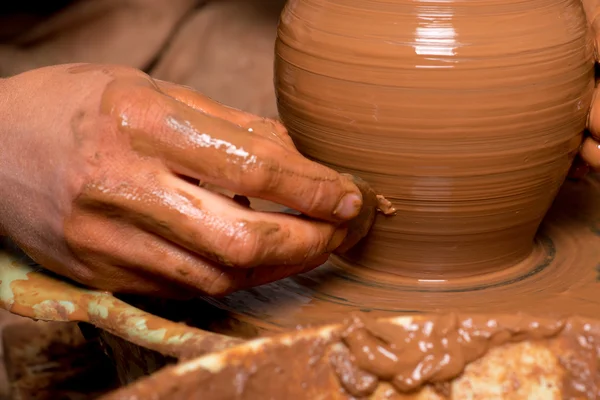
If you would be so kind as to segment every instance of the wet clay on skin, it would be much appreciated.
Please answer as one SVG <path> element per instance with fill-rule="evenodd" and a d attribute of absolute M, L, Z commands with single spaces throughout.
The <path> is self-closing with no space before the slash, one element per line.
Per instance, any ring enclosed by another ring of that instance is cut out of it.
<path fill-rule="evenodd" d="M 314 217 L 341 221 L 359 212 L 362 197 L 348 178 L 340 179 L 339 173 L 304 159 L 293 146 L 283 127 L 279 124 L 231 109 L 181 87 L 151 79 L 139 71 L 119 66 L 75 65 L 66 68 L 68 74 L 87 74 L 107 81 L 100 99 L 98 120 L 107 122 L 106 134 L 98 137 L 81 116 L 74 125 L 75 144 L 85 156 L 84 166 L 89 171 L 75 196 L 76 217 L 65 217 L 65 237 L 75 238 L 78 234 L 87 238 L 84 244 L 73 238 L 70 246 L 78 252 L 94 241 L 95 251 L 108 253 L 110 261 L 102 264 L 101 272 L 132 264 L 147 274 L 158 274 L 186 288 L 191 287 L 207 295 L 219 295 L 269 282 L 319 266 L 345 240 L 346 228 L 320 221 L 305 221 L 295 217 L 255 212 L 236 202 L 189 184 L 190 179 L 180 180 L 181 175 L 210 184 L 216 184 L 242 195 L 281 201 Z M 102 248 L 104 240 L 94 238 L 90 222 L 79 215 L 98 214 L 98 225 L 105 231 L 115 230 L 120 235 L 127 229 L 137 233 L 126 248 Z M 91 283 L 102 289 L 128 293 L 142 291 L 147 284 L 141 277 L 128 286 L 118 274 L 95 276 Z M 129 167 L 115 171 L 104 161 L 112 158 Z M 89 230 L 92 234 L 81 235 L 81 229 Z"/>

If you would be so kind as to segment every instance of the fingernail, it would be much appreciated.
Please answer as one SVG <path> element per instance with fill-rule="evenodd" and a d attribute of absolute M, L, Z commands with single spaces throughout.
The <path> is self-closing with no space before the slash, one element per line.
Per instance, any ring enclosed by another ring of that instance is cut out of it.
<path fill-rule="evenodd" d="M 331 253 L 341 245 L 345 239 L 347 234 L 347 229 L 345 228 L 338 228 L 334 233 L 329 242 L 326 249 L 326 253 Z"/>
<path fill-rule="evenodd" d="M 341 200 L 338 204 L 333 213 L 333 215 L 341 219 L 345 220 L 350 219 L 354 217 L 359 213 L 362 203 L 362 195 L 355 193 L 347 193 Z"/>

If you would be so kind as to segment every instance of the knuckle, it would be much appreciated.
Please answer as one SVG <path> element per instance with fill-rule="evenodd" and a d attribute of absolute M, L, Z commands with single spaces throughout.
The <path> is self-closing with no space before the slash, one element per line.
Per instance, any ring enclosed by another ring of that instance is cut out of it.
<path fill-rule="evenodd" d="M 75 216 L 66 221 L 64 232 L 65 232 L 64 236 L 67 246 L 75 255 L 79 256 L 83 254 L 96 253 L 99 246 L 99 241 L 95 239 L 96 234 L 92 223 L 85 218 L 79 216 Z"/>
<path fill-rule="evenodd" d="M 256 158 L 257 163 L 254 163 L 252 168 L 247 168 L 240 178 L 240 183 L 253 193 L 261 194 L 262 193 L 271 192 L 280 185 L 282 177 L 285 171 L 275 156 L 279 150 L 270 144 L 261 145 L 267 141 L 262 141 L 253 149 L 252 153 Z"/>
<path fill-rule="evenodd" d="M 331 251 L 330 247 L 333 245 L 339 245 L 339 242 L 345 238 L 345 231 L 341 229 L 336 225 L 325 222 L 312 220 L 310 221 L 302 221 L 302 223 L 307 224 L 307 230 L 309 233 L 309 240 L 307 244 L 307 258 L 314 259 L 312 258 L 320 257 L 324 254 Z"/>
<path fill-rule="evenodd" d="M 155 134 L 165 130 L 161 128 L 164 124 L 164 118 L 169 112 L 169 105 L 157 91 L 153 87 L 143 86 L 135 86 L 121 88 L 122 93 L 115 97 L 112 106 L 112 113 L 116 118 L 115 122 L 119 131 L 130 135 L 135 135 L 152 133 Z"/>
<path fill-rule="evenodd" d="M 326 203 L 328 198 L 327 193 L 326 180 L 320 180 L 315 182 L 315 186 L 311 187 L 310 190 L 304 190 L 301 196 L 305 201 L 306 212 L 312 213 L 323 209 Z"/>
<path fill-rule="evenodd" d="M 250 268 L 259 264 L 263 261 L 264 257 L 265 242 L 263 237 L 250 227 L 247 222 L 241 222 L 233 229 L 226 241 L 225 252 L 225 257 L 231 265 L 243 268 Z"/>
<path fill-rule="evenodd" d="M 243 178 L 243 183 L 245 187 L 253 193 L 259 194 L 268 193 L 272 191 L 272 189 L 278 185 L 279 178 L 279 174 L 272 169 L 265 165 L 261 165 L 256 171 L 248 176 Z"/>

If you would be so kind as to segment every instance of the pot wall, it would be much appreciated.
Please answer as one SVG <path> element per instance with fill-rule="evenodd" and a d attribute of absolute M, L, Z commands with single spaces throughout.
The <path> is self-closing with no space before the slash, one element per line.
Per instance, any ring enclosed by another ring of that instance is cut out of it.
<path fill-rule="evenodd" d="M 333 168 L 361 176 L 392 201 L 399 213 L 394 218 L 379 217 L 369 237 L 347 257 L 367 267 L 392 273 L 426 278 L 442 271 L 449 277 L 482 273 L 516 263 L 530 253 L 536 231 L 564 179 L 581 141 L 594 84 L 594 50 L 583 9 L 578 0 L 474 0 L 395 0 L 289 0 L 282 14 L 276 47 L 275 80 L 280 115 L 301 152 Z"/>

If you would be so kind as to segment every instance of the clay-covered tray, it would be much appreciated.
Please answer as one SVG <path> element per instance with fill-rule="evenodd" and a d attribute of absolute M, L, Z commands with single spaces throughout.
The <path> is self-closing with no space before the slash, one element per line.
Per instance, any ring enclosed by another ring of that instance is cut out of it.
<path fill-rule="evenodd" d="M 534 399 L 597 398 L 599 381 L 597 364 L 600 334 L 600 322 L 577 317 L 562 320 L 538 318 L 524 315 L 485 316 L 449 314 L 442 316 L 402 316 L 378 320 L 369 320 L 356 316 L 341 324 L 303 330 L 255 340 L 169 367 L 107 396 L 102 400 L 149 399 L 356 399 L 360 398 L 381 399 Z"/>

